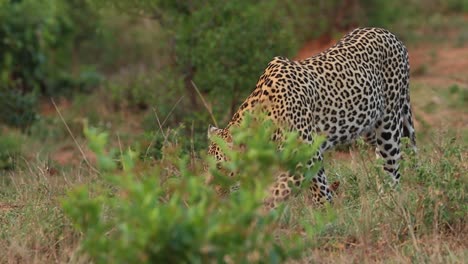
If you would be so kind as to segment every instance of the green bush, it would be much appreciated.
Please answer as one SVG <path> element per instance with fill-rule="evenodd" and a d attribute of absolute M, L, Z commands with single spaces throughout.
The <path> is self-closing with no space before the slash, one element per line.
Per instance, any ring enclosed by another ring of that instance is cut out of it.
<path fill-rule="evenodd" d="M 24 140 L 24 138 L 18 134 L 12 133 L 8 133 L 0 135 L 0 171 L 5 170 L 14 169 L 15 165 L 16 165 L 17 159 L 21 154 L 21 148 L 22 144 L 21 144 Z"/>
<path fill-rule="evenodd" d="M 92 12 L 85 4 L 80 1 L 47 0 L 43 1 L 27 0 L 20 1 L 0 1 L 0 20 L 2 24 L 0 28 L 0 95 L 0 111 L 3 117 L 0 121 L 10 125 L 26 127 L 35 119 L 35 106 L 40 95 L 56 96 L 61 95 L 70 95 L 72 91 L 85 90 L 99 82 L 100 78 L 92 69 L 80 70 L 76 77 L 72 72 L 73 58 L 76 46 L 86 35 L 90 34 L 93 22 Z M 78 13 L 83 13 L 87 15 L 87 23 L 80 23 L 84 20 L 78 20 Z"/>
<path fill-rule="evenodd" d="M 162 118 L 166 117 L 179 98 L 183 90 L 183 85 L 182 81 L 174 70 L 170 69 L 165 69 L 155 73 L 149 74 L 149 71 L 141 70 L 130 71 L 110 81 L 106 84 L 106 88 L 110 93 L 111 98 L 114 103 L 120 106 L 127 106 L 134 109 L 147 109 L 152 107 L 156 107 Z"/>
<path fill-rule="evenodd" d="M 388 232 L 379 223 L 391 223 L 396 233 L 400 232 L 402 237 L 408 236 L 408 231 L 413 233 L 416 238 L 422 238 L 435 232 L 441 234 L 462 232 L 465 222 L 464 216 L 468 210 L 466 194 L 467 177 L 464 177 L 463 149 L 466 148 L 466 143 L 459 142 L 448 134 L 439 134 L 430 145 L 419 146 L 419 151 L 416 155 L 411 148 L 404 147 L 403 157 L 400 163 L 403 177 L 401 183 L 395 188 L 383 184 L 390 181 L 388 175 L 382 168 L 383 159 L 379 159 L 370 166 L 368 162 L 375 154 L 362 144 L 357 147 L 359 154 L 359 169 L 352 172 L 348 167 L 334 170 L 347 176 L 342 178 L 343 188 L 347 193 L 342 203 L 343 208 L 340 212 L 338 223 L 349 233 L 357 229 L 377 239 L 381 238 L 381 233 Z M 359 226 L 360 221 L 370 212 L 372 213 L 371 222 L 368 226 Z M 403 138 L 401 145 L 405 146 L 409 143 L 409 139 Z M 350 223 L 348 219 L 355 219 L 356 223 Z M 327 236 L 333 237 L 332 233 Z"/>
<path fill-rule="evenodd" d="M 88 128 L 85 132 L 90 143 L 90 147 L 97 155 L 103 182 L 77 188 L 69 193 L 63 204 L 65 212 L 83 235 L 82 246 L 85 253 L 94 261 L 98 263 L 106 262 L 121 263 L 135 262 L 148 263 L 178 263 L 182 262 L 197 263 L 216 262 L 253 263 L 282 263 L 285 259 L 298 256 L 309 240 L 296 234 L 290 234 L 280 242 L 273 237 L 283 208 L 266 213 L 262 211 L 263 200 L 267 194 L 267 186 L 272 182 L 274 173 L 280 167 L 294 173 L 298 173 L 297 162 L 305 162 L 318 147 L 312 148 L 299 143 L 296 134 L 288 134 L 283 153 L 276 151 L 277 147 L 270 139 L 273 126 L 246 121 L 242 129 L 234 134 L 235 145 L 248 144 L 249 148 L 243 153 L 228 150 L 225 144 L 219 142 L 231 160 L 223 165 L 225 169 L 238 171 L 237 176 L 232 179 L 221 174 L 212 159 L 209 163 L 209 170 L 216 178 L 212 183 L 227 186 L 239 181 L 241 185 L 240 190 L 222 200 L 210 185 L 206 185 L 206 180 L 200 167 L 191 165 L 189 156 L 181 154 L 180 148 L 169 141 L 165 143 L 161 160 L 151 169 L 141 170 L 137 168 L 145 165 L 136 161 L 137 153 L 129 150 L 123 153 L 117 162 L 112 159 L 114 151 L 106 152 L 107 135 Z M 320 223 L 305 229 L 312 233 L 324 227 L 325 223 Z M 118 162 L 124 170 L 120 172 L 116 169 Z"/>
<path fill-rule="evenodd" d="M 361 3 L 365 18 L 362 22 L 366 23 L 371 26 L 384 27 L 389 27 L 397 21 L 406 16 L 415 15 L 415 3 L 408 3 L 406 8 L 401 8 L 403 4 L 397 1 L 373 0 L 362 0 Z"/>
<path fill-rule="evenodd" d="M 291 25 L 290 30 L 294 31 L 294 38 L 301 43 L 318 38 L 325 34 L 333 33 L 333 30 L 340 30 L 343 28 L 347 28 L 351 23 L 356 22 L 351 20 L 352 15 L 348 10 L 344 11 L 342 17 L 339 16 L 339 9 L 346 5 L 343 1 L 333 0 L 310 1 L 308 0 L 287 0 L 279 2 L 280 8 L 284 9 L 286 13 L 286 17 L 277 17 L 278 20 L 283 19 L 292 24 Z"/>
<path fill-rule="evenodd" d="M 448 134 L 444 134 L 438 139 L 434 141 L 434 145 L 437 149 L 431 153 L 425 152 L 425 159 L 421 161 L 414 157 L 408 161 L 404 161 L 403 165 L 407 172 L 414 172 L 414 177 L 413 181 L 426 190 L 424 197 L 413 197 L 413 204 L 416 220 L 415 222 L 427 232 L 435 227 L 443 232 L 450 230 L 461 230 L 466 221 L 465 216 L 468 211 L 468 207 L 466 194 L 468 181 L 465 171 L 463 161 L 464 149 L 466 149 L 466 141 L 456 145 L 456 138 Z"/>
<path fill-rule="evenodd" d="M 36 109 L 37 99 L 37 93 L 33 92 L 24 94 L 17 90 L 9 90 L 9 88 L 4 89 L 0 88 L 0 123 L 2 123 L 18 127 L 24 129 L 34 122 L 37 117 Z"/>
<path fill-rule="evenodd" d="M 278 18 L 286 15 L 275 1 L 261 1 L 254 3 L 250 1 L 209 1 L 192 9 L 189 14 L 183 15 L 186 9 L 180 11 L 181 18 L 175 29 L 175 50 L 178 65 L 185 77 L 194 81 L 201 91 L 210 95 L 213 102 L 217 102 L 214 106 L 214 111 L 218 117 L 224 117 L 225 113 L 233 114 L 239 104 L 253 89 L 260 75 L 270 60 L 275 56 L 290 56 L 296 46 L 293 30 L 287 22 Z"/>
<path fill-rule="evenodd" d="M 270 60 L 275 56 L 290 56 L 295 49 L 296 43 L 291 25 L 285 17 L 286 13 L 279 1 L 260 1 L 254 2 L 246 0 L 236 1 L 219 1 L 215 0 L 190 2 L 186 1 L 142 1 L 137 3 L 130 1 L 112 1 L 111 5 L 116 6 L 127 12 L 138 10 L 143 10 L 154 19 L 158 19 L 169 36 L 168 45 L 173 47 L 173 60 L 182 77 L 185 81 L 184 85 L 188 96 L 193 99 L 191 109 L 196 110 L 202 105 L 197 102 L 198 95 L 192 86 L 192 79 L 204 94 L 216 99 L 211 101 L 216 102 L 213 107 L 217 117 L 223 117 L 228 113 L 235 110 L 242 99 L 254 88 L 258 78 Z"/>

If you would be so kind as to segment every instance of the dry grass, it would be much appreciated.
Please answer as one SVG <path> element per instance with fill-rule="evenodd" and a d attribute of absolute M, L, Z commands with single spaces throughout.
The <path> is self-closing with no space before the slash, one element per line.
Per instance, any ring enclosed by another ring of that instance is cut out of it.
<path fill-rule="evenodd" d="M 77 168 L 71 172 L 60 172 L 48 169 L 44 163 L 40 162 L 28 163 L 25 168 L 2 176 L 1 193 L 2 206 L 0 210 L 0 247 L 4 253 L 0 255 L 0 263 L 50 263 L 79 262 L 80 257 L 76 255 L 79 244 L 80 236 L 74 230 L 63 214 L 60 204 L 60 200 L 69 189 L 73 186 L 90 183 L 95 177 L 87 168 Z"/>
<path fill-rule="evenodd" d="M 383 194 L 378 191 L 379 181 L 385 180 L 385 175 L 380 176 L 369 167 L 372 152 L 356 154 L 344 161 L 334 161 L 333 168 L 329 170 L 330 177 L 339 177 L 342 185 L 334 205 L 338 218 L 329 228 L 315 238 L 317 243 L 299 263 L 315 262 L 320 263 L 464 263 L 467 256 L 468 243 L 466 239 L 468 232 L 466 221 L 466 188 L 467 179 L 462 179 L 464 171 L 468 170 L 468 165 L 464 161 L 468 156 L 467 152 L 461 153 L 462 157 L 456 161 L 451 159 L 454 171 L 445 171 L 439 161 L 446 158 L 431 146 L 427 147 L 418 155 L 423 156 L 420 166 L 427 166 L 433 173 L 429 177 L 441 177 L 448 181 L 459 181 L 460 185 L 442 185 L 437 180 L 425 179 L 417 174 L 426 169 L 406 168 L 403 173 L 402 184 L 397 191 L 386 190 Z M 450 212 L 455 204 L 459 204 L 459 216 Z M 441 215 L 450 214 L 450 219 Z M 449 152 L 453 146 L 444 149 Z M 459 193 L 453 197 L 449 193 Z M 466 143 L 457 142 L 464 145 L 466 150 Z M 356 181 L 349 181 L 355 177 Z"/>

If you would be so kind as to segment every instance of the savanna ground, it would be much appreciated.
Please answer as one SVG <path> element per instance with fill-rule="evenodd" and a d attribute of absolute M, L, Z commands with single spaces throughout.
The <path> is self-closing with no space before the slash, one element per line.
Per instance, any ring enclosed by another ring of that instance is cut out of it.
<path fill-rule="evenodd" d="M 379 193 L 378 187 L 385 177 L 375 164 L 373 152 L 360 144 L 340 148 L 327 154 L 325 165 L 330 181 L 339 181 L 340 185 L 333 207 L 337 216 L 334 221 L 318 232 L 302 257 L 292 262 L 307 263 L 366 263 L 373 262 L 396 263 L 465 263 L 468 258 L 468 239 L 466 186 L 468 177 L 468 17 L 462 14 L 437 28 L 423 27 L 406 41 L 409 49 L 411 66 L 411 95 L 419 152 L 416 157 L 406 152 L 401 184 L 398 190 Z M 95 169 L 96 157 L 88 147 L 82 131 L 89 121 L 110 132 L 111 145 L 124 149 L 134 141 L 144 142 L 143 146 L 152 145 L 152 137 L 145 136 L 145 125 L 152 122 L 156 134 L 167 135 L 169 128 L 165 122 L 178 107 L 188 107 L 172 103 L 166 116 L 160 116 L 157 105 L 145 116 L 129 108 L 114 107 L 105 88 L 101 87 L 92 93 L 53 101 L 45 97 L 40 105 L 41 123 L 27 136 L 11 128 L 2 128 L 2 132 L 21 142 L 21 155 L 14 169 L 0 171 L 0 261 L 6 263 L 86 262 L 87 258 L 79 252 L 82 234 L 74 229 L 69 219 L 64 215 L 61 202 L 67 191 L 77 186 L 98 183 L 100 175 Z M 314 209 L 309 208 L 300 195 L 290 201 L 276 232 L 279 237 L 301 231 L 298 223 L 302 221 L 314 222 Z M 306 44 L 298 51 L 297 59 L 309 56 L 329 47 L 341 34 L 323 36 Z M 170 163 L 155 161 L 156 166 L 168 165 L 161 169 L 169 173 L 178 173 Z M 125 69 L 109 77 L 117 80 L 129 78 Z M 192 141 L 192 162 L 201 162 L 201 158 Z M 193 127 L 193 122 L 186 122 L 185 127 Z M 197 141 L 192 133 L 191 140 Z"/>

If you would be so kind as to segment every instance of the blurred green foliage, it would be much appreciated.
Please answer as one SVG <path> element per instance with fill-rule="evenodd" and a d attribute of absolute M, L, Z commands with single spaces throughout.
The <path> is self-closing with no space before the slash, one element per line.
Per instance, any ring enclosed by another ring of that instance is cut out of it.
<path fill-rule="evenodd" d="M 37 93 L 33 92 L 28 93 L 24 94 L 20 91 L 10 88 L 4 87 L 6 88 L 0 88 L 0 122 L 6 124 L 23 128 L 25 128 L 35 121 L 37 117 L 36 109 L 37 99 Z"/>
<path fill-rule="evenodd" d="M 207 185 L 201 166 L 191 167 L 189 155 L 181 155 L 180 147 L 172 142 L 166 141 L 160 163 L 151 169 L 141 170 L 142 162 L 137 159 L 139 153 L 129 150 L 120 153 L 116 162 L 113 155 L 117 150 L 107 148 L 108 134 L 91 128 L 85 128 L 89 146 L 96 154 L 103 181 L 92 185 L 75 188 L 63 201 L 63 208 L 75 227 L 83 234 L 82 249 L 95 263 L 126 263 L 130 262 L 149 263 L 283 263 L 286 259 L 300 256 L 315 234 L 319 233 L 333 218 L 330 212 L 317 212 L 317 219 L 323 219 L 306 228 L 307 237 L 294 232 L 278 241 L 274 236 L 282 210 L 267 212 L 262 211 L 263 200 L 267 194 L 267 186 L 272 182 L 275 171 L 280 167 L 294 173 L 303 173 L 303 167 L 297 168 L 297 164 L 306 162 L 319 146 L 312 147 L 301 143 L 297 134 L 287 134 L 283 152 L 278 152 L 276 144 L 270 140 L 274 126 L 270 123 L 262 123 L 246 118 L 241 127 L 234 135 L 235 145 L 246 144 L 250 147 L 244 154 L 223 147 L 230 159 L 225 165 L 227 169 L 240 171 L 234 179 L 221 174 L 214 161 L 209 163 L 209 171 L 217 175 L 216 183 L 229 184 L 239 180 L 242 189 L 224 199 L 220 198 L 212 186 Z"/>
<path fill-rule="evenodd" d="M 193 110 L 188 112 L 192 119 L 200 117 L 207 121 L 207 115 L 200 116 L 193 111 L 203 109 L 199 96 L 192 84 L 192 80 L 204 95 L 213 103 L 214 112 L 217 118 L 225 118 L 226 114 L 231 114 L 237 107 L 241 100 L 251 91 L 264 68 L 273 57 L 278 55 L 291 56 L 297 47 L 292 26 L 281 1 L 260 1 L 254 2 L 245 0 L 239 1 L 166 1 L 141 1 L 137 3 L 126 1 L 95 1 L 99 4 L 106 3 L 126 13 L 140 12 L 160 22 L 162 28 L 168 32 L 166 41 L 171 47 L 173 65 L 178 71 L 178 75 L 184 82 L 184 93 L 189 97 L 187 106 Z"/>
<path fill-rule="evenodd" d="M 208 122 L 209 116 L 197 93 L 193 87 L 192 80 L 209 103 L 217 120 L 226 121 L 252 89 L 271 57 L 282 55 L 292 57 L 301 42 L 326 34 L 333 35 L 357 26 L 376 26 L 385 27 L 406 37 L 408 27 L 418 24 L 428 16 L 443 12 L 459 12 L 458 7 L 463 6 L 462 1 L 453 0 L 448 3 L 432 0 L 425 3 L 418 1 L 391 1 L 370 0 L 350 1 L 310 1 L 298 0 L 276 1 L 218 1 L 214 0 L 202 1 L 191 1 L 147 0 L 139 1 L 117 0 L 115 1 L 92 1 L 96 7 L 105 10 L 113 10 L 135 18 L 146 18 L 142 26 L 148 24 L 147 19 L 158 22 L 161 31 L 166 32 L 159 35 L 158 45 L 165 44 L 167 49 L 161 50 L 161 57 L 165 60 L 163 77 L 169 67 L 173 70 L 167 79 L 162 78 L 150 84 L 138 80 L 135 85 L 123 86 L 119 84 L 111 86 L 115 98 L 120 98 L 131 106 L 154 105 L 171 109 L 179 97 L 173 92 L 186 97 L 171 119 L 184 122 L 195 120 L 197 124 Z M 149 76 L 159 75 L 147 72 L 138 73 Z M 204 131 L 205 127 L 196 127 L 197 132 Z M 172 82 L 173 78 L 179 79 L 179 83 Z M 131 87 L 137 87 L 134 92 Z M 165 105 L 162 101 L 170 102 Z"/>
<path fill-rule="evenodd" d="M 155 107 L 163 120 L 169 117 L 166 124 L 173 126 L 183 123 L 195 122 L 195 134 L 203 132 L 210 118 L 191 81 L 196 84 L 218 121 L 224 123 L 253 89 L 259 77 L 269 61 L 275 56 L 286 56 L 292 58 L 302 42 L 324 35 L 334 36 L 357 26 L 379 26 L 388 28 L 405 38 L 415 26 L 420 27 L 422 21 L 429 20 L 427 27 L 440 30 L 441 14 L 466 11 L 468 7 L 464 0 L 396 1 L 366 0 L 351 1 L 323 0 L 316 1 L 298 0 L 273 1 L 225 0 L 190 1 L 176 0 L 144 0 L 140 1 L 118 0 L 69 0 L 19 0 L 15 1 L 3 0 L 0 4 L 0 110 L 0 122 L 26 128 L 38 117 L 37 106 L 40 97 L 69 96 L 81 91 L 88 92 L 98 88 L 116 110 L 128 107 L 134 111 L 146 111 L 145 115 L 150 118 Z M 149 128 L 154 128 L 154 118 L 153 125 L 144 125 Z M 105 81 L 100 72 L 108 77 Z M 187 129 L 192 129 L 191 125 L 186 124 Z"/>
<path fill-rule="evenodd" d="M 277 55 L 290 56 L 295 48 L 295 41 L 292 28 L 285 21 L 276 18 L 286 16 L 283 11 L 275 1 L 259 1 L 254 4 L 250 1 L 230 1 L 226 2 L 213 0 L 208 2 L 201 7 L 194 10 L 189 14 L 181 17 L 179 24 L 176 28 L 176 46 L 175 50 L 179 67 L 183 70 L 185 77 L 193 80 L 203 93 L 208 93 L 211 97 L 213 102 L 219 102 L 215 106 L 214 113 L 221 114 L 227 110 L 231 113 L 236 110 L 240 101 L 248 95 L 253 89 L 257 80 L 264 68 L 273 57 Z M 181 14 L 186 9 L 181 9 Z"/>
<path fill-rule="evenodd" d="M 14 169 L 17 162 L 18 157 L 22 154 L 22 144 L 25 140 L 21 134 L 10 132 L 11 133 L 0 134 L 0 171 L 5 170 Z"/>
<path fill-rule="evenodd" d="M 75 69 L 74 59 L 76 46 L 83 39 L 87 38 L 95 29 L 97 20 L 93 12 L 85 2 L 76 0 L 70 1 L 48 0 L 41 1 L 29 0 L 21 0 L 19 1 L 0 1 L 0 8 L 0 114 L 0 122 L 24 128 L 30 125 L 36 117 L 36 107 L 38 96 L 43 95 L 51 96 L 68 95 L 75 91 L 81 91 L 88 90 L 99 83 L 101 77 L 91 68 Z"/>

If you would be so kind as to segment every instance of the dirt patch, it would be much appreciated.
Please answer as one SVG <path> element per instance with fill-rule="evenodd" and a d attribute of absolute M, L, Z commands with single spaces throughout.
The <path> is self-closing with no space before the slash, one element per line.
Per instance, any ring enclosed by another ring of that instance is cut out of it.
<path fill-rule="evenodd" d="M 78 149 L 75 147 L 69 146 L 65 146 L 55 152 L 51 154 L 51 159 L 58 164 L 62 166 L 70 165 L 74 165 L 76 166 L 82 163 L 85 159 Z M 96 164 L 96 157 L 94 153 L 89 150 L 85 148 L 83 151 L 84 155 L 89 162 L 93 165 Z"/>
<path fill-rule="evenodd" d="M 57 112 L 53 104 L 52 100 L 48 99 L 45 99 L 40 102 L 39 107 L 39 111 L 40 115 L 45 116 L 54 116 L 58 113 Z M 57 100 L 55 100 L 55 102 L 60 111 L 62 111 L 70 108 L 72 103 L 71 102 L 71 101 L 65 98 L 61 98 Z"/>
<path fill-rule="evenodd" d="M 329 35 L 324 35 L 316 39 L 312 40 L 305 43 L 302 48 L 298 51 L 298 53 L 294 58 L 293 60 L 302 60 L 308 58 L 317 54 L 321 52 L 334 45 L 338 40 L 339 39 L 334 39 Z"/>
<path fill-rule="evenodd" d="M 468 45 L 460 47 L 442 46 L 428 46 L 415 46 L 409 48 L 410 61 L 412 72 L 412 80 L 434 86 L 447 86 L 450 84 L 456 84 L 468 89 Z"/>
<path fill-rule="evenodd" d="M 16 209 L 19 209 L 23 207 L 23 205 L 10 204 L 4 203 L 0 203 L 0 211 L 8 211 Z"/>
<path fill-rule="evenodd" d="M 468 121 L 468 117 L 466 105 L 457 107 L 450 106 L 453 102 L 457 100 L 463 104 L 464 96 L 468 90 L 468 45 L 457 47 L 447 44 L 439 45 L 410 46 L 409 49 L 411 68 L 412 101 L 416 130 L 427 129 L 427 126 L 434 128 L 445 128 L 449 127 L 456 130 L 461 133 L 467 128 Z M 460 92 L 448 99 L 449 89 L 456 85 Z"/>

